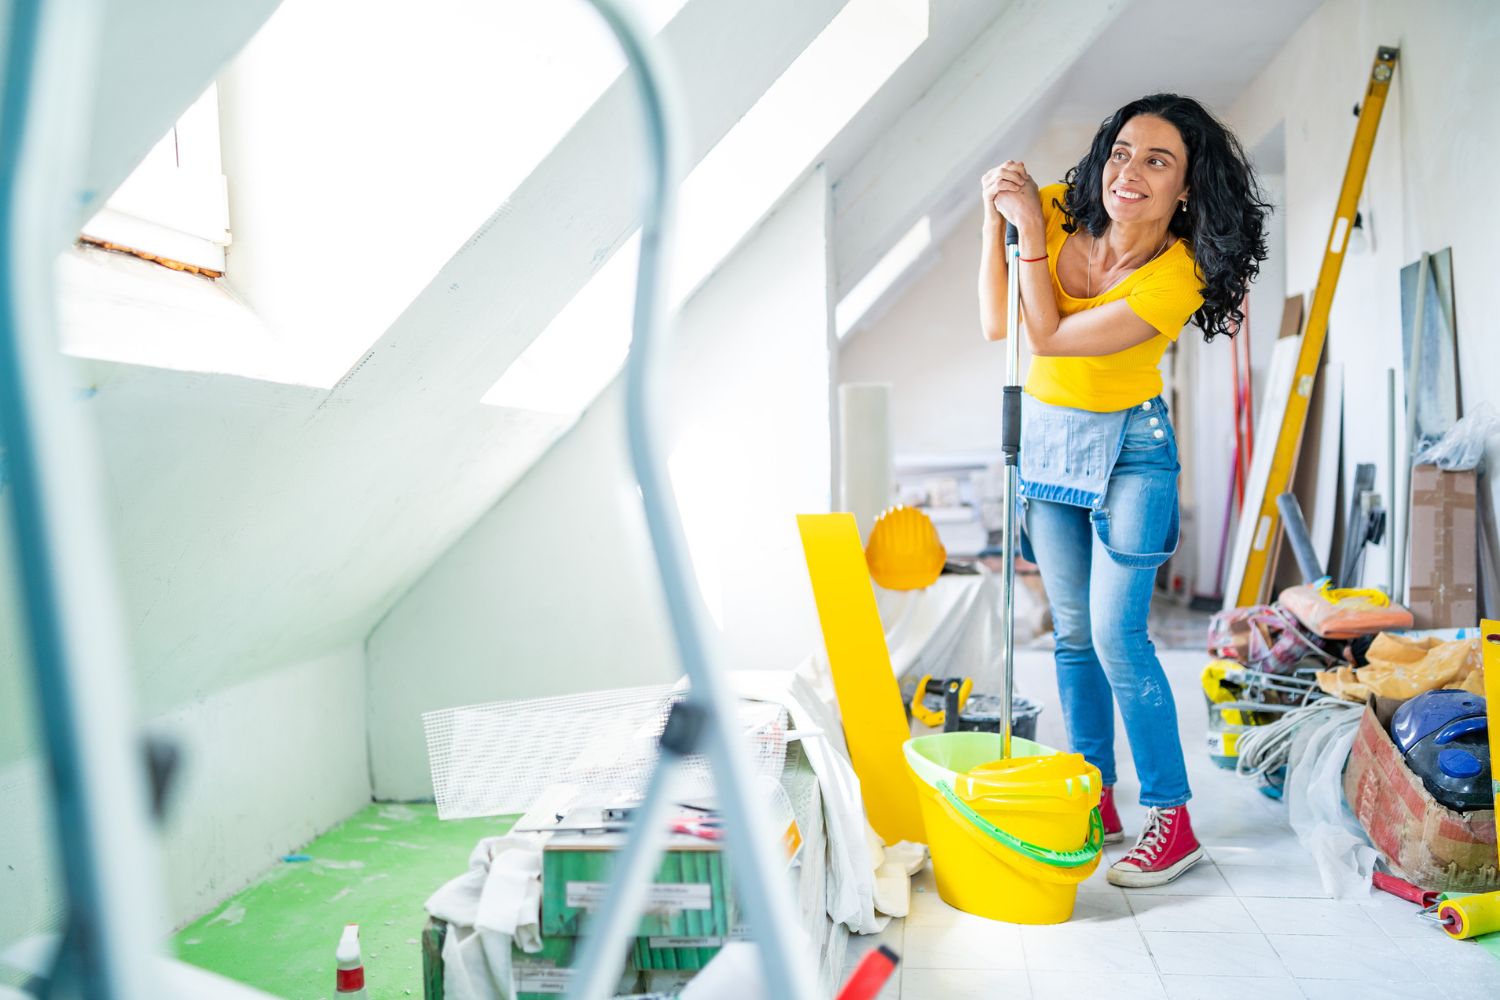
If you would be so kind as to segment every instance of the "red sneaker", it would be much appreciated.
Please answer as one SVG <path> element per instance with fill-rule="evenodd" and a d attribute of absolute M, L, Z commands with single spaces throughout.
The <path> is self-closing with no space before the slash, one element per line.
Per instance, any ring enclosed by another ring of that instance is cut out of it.
<path fill-rule="evenodd" d="M 1123 825 L 1114 802 L 1114 786 L 1105 786 L 1102 791 L 1099 808 L 1103 824 L 1104 836 L 1103 841 L 1108 844 L 1117 843 L 1124 841 Z"/>
<path fill-rule="evenodd" d="M 1137 888 L 1163 885 L 1182 875 L 1206 855 L 1193 834 L 1186 807 L 1181 806 L 1168 809 L 1150 808 L 1145 827 L 1135 847 L 1107 870 L 1106 879 L 1114 885 L 1130 888 Z"/>

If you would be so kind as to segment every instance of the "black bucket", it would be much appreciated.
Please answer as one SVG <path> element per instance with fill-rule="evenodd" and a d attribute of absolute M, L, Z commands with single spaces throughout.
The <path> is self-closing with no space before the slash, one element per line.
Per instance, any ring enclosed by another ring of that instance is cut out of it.
<path fill-rule="evenodd" d="M 1000 733 L 1000 721 L 1001 699 L 999 695 L 985 694 L 974 694 L 969 697 L 959 713 L 956 727 L 945 721 L 944 731 Z M 1015 697 L 1012 706 L 1012 736 L 1035 741 L 1037 720 L 1042 710 L 1041 706 L 1023 697 Z M 935 711 L 944 709 L 943 695 L 930 694 L 923 700 L 929 709 Z"/>

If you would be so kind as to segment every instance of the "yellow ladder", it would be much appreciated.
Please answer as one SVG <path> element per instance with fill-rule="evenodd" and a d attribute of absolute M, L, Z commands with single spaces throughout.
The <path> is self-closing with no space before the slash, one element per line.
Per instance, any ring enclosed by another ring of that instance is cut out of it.
<path fill-rule="evenodd" d="M 1399 53 L 1395 47 L 1380 47 L 1377 51 L 1359 116 L 1354 140 L 1296 364 L 1292 391 L 1277 435 L 1267 483 L 1258 511 L 1248 561 L 1235 601 L 1239 607 L 1268 602 L 1273 584 L 1274 558 L 1283 536 L 1276 498 L 1290 489 L 1304 432 L 1311 397 L 1326 338 L 1330 311 L 1380 120 Z"/>

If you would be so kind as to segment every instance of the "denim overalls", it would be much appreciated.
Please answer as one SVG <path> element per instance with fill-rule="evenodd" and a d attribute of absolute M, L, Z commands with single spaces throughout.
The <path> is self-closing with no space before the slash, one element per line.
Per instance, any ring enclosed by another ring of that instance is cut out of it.
<path fill-rule="evenodd" d="M 1059 686 L 1071 748 L 1100 769 L 1105 785 L 1115 784 L 1113 700 L 1119 703 L 1141 785 L 1140 804 L 1164 808 L 1185 804 L 1190 795 L 1170 687 L 1146 630 L 1156 569 L 1176 551 L 1179 533 L 1177 478 L 1180 468 L 1175 437 L 1164 401 L 1159 396 L 1128 410 L 1100 413 L 1050 405 L 1025 394 L 1020 458 L 1022 553 L 1038 564 L 1053 613 Z"/>

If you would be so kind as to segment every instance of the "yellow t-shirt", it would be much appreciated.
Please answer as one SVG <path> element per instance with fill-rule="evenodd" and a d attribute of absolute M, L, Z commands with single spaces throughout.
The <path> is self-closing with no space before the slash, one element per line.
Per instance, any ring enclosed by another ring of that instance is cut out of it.
<path fill-rule="evenodd" d="M 1202 306 L 1202 283 L 1196 273 L 1196 263 L 1185 242 L 1179 239 L 1156 259 L 1137 269 L 1110 289 L 1092 298 L 1077 298 L 1065 292 L 1057 276 L 1056 262 L 1068 233 L 1061 229 L 1067 217 L 1052 201 L 1063 201 L 1067 185 L 1059 183 L 1039 189 L 1046 228 L 1047 263 L 1061 318 L 1124 298 L 1132 310 L 1160 333 L 1138 345 L 1110 355 L 1089 357 L 1032 357 L 1024 390 L 1045 403 L 1098 412 L 1112 412 L 1135 406 L 1160 394 L 1163 386 L 1158 366 L 1169 342 L 1175 340 L 1188 320 Z"/>

